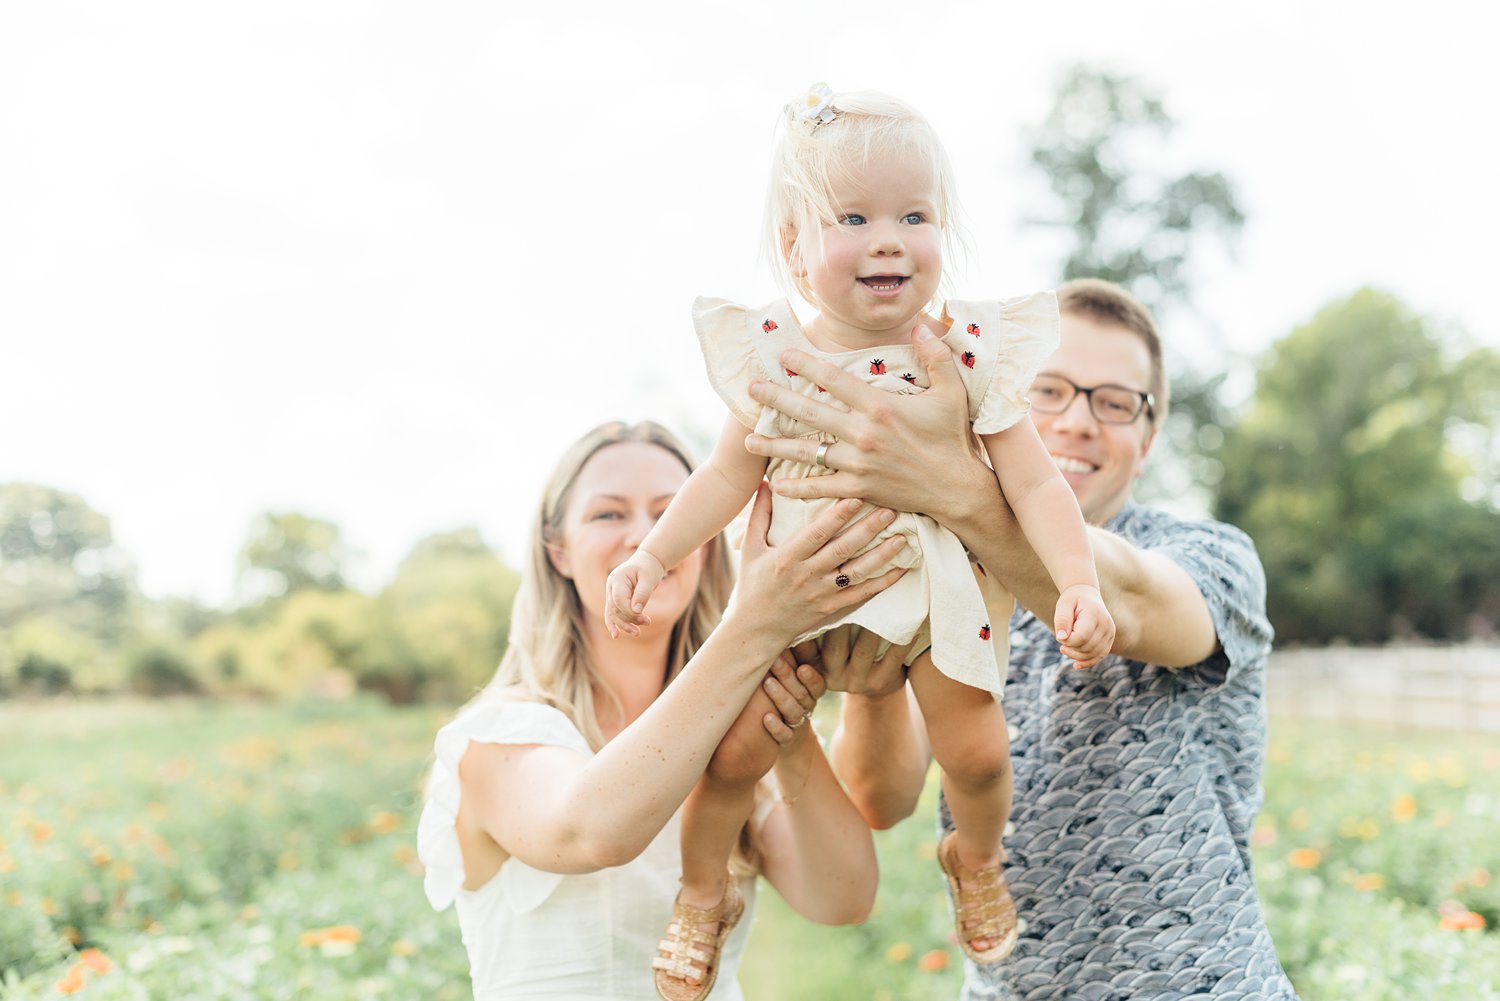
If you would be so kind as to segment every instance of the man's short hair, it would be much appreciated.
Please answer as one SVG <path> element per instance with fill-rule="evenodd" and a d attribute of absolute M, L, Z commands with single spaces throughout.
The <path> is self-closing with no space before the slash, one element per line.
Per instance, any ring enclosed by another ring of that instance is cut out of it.
<path fill-rule="evenodd" d="M 1147 347 L 1151 365 L 1150 384 L 1147 388 L 1155 402 L 1151 416 L 1152 426 L 1159 426 L 1165 417 L 1169 400 L 1169 386 L 1164 369 L 1161 341 L 1155 322 L 1149 309 L 1120 285 L 1100 279 L 1084 278 L 1065 281 L 1056 290 L 1060 313 L 1084 316 L 1097 322 L 1115 324 L 1137 335 Z"/>

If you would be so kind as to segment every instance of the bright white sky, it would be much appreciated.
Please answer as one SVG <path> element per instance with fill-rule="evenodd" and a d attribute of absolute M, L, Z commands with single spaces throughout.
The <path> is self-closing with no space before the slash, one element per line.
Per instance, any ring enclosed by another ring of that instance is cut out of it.
<path fill-rule="evenodd" d="M 966 296 L 1014 294 L 1055 283 L 1061 244 L 1020 221 L 1050 203 L 1027 165 L 1023 130 L 1043 119 L 1062 68 L 1080 60 L 1138 75 L 1161 91 L 1179 125 L 1170 155 L 1180 166 L 1221 168 L 1235 179 L 1249 220 L 1235 259 L 1213 254 L 1200 261 L 1196 316 L 1174 312 L 1167 334 L 1194 357 L 1231 366 L 1366 282 L 1384 286 L 1438 321 L 1500 344 L 1493 313 L 1500 211 L 1492 124 L 1500 74 L 1482 4 L 1438 0 L 1388 16 L 1369 3 L 1033 2 L 621 2 L 384 4 L 279 0 L 250 4 L 80 0 L 0 7 L 0 481 L 36 481 L 78 493 L 110 518 L 148 593 L 228 600 L 238 549 L 256 511 L 294 509 L 335 521 L 364 555 L 356 580 L 378 588 L 418 538 L 473 523 L 514 563 L 546 471 L 566 443 L 603 419 L 657 417 L 701 440 L 723 420 L 693 344 L 687 308 L 697 293 L 764 301 L 775 289 L 756 259 L 759 206 L 777 109 L 812 81 L 890 91 L 927 112 L 950 147 L 975 251 L 958 285 Z"/>

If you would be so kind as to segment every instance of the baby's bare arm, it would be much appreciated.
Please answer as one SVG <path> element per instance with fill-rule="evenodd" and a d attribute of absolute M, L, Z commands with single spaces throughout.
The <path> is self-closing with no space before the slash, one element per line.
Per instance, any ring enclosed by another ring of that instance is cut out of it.
<path fill-rule="evenodd" d="M 1047 569 L 1059 591 L 1080 583 L 1098 589 L 1099 581 L 1085 525 L 1076 498 L 1052 460 L 1030 419 L 1023 419 L 1004 431 L 981 436 L 1005 496 L 1030 544 Z"/>
<path fill-rule="evenodd" d="M 768 460 L 747 452 L 743 443 L 748 430 L 733 418 L 729 417 L 709 459 L 691 475 L 643 542 L 640 548 L 655 557 L 665 569 L 669 570 L 724 529 L 753 497 L 764 475 Z"/>

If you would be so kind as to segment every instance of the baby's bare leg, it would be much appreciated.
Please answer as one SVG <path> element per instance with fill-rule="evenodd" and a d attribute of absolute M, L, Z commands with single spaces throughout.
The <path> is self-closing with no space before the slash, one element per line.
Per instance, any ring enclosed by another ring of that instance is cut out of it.
<path fill-rule="evenodd" d="M 922 654 L 910 667 L 909 678 L 924 717 L 933 756 L 942 770 L 943 791 L 954 821 L 960 860 L 970 868 L 982 868 L 995 864 L 1000 858 L 1002 837 L 1011 806 L 1012 782 L 1007 726 L 1001 704 L 988 692 L 960 683 L 942 674 L 932 662 L 930 652 Z"/>
<path fill-rule="evenodd" d="M 723 896 L 726 869 L 743 827 L 752 814 L 755 785 L 775 764 L 779 746 L 764 727 L 763 716 L 778 711 L 765 691 L 759 688 L 718 746 L 704 774 L 684 804 L 681 831 L 683 886 L 679 900 L 690 906 L 707 909 L 716 906 Z"/>

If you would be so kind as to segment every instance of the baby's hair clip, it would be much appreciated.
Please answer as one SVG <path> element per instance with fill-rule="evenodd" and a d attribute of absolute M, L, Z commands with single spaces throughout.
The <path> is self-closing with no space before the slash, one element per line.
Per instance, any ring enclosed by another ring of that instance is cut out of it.
<path fill-rule="evenodd" d="M 814 126 L 831 122 L 836 118 L 837 112 L 833 105 L 833 93 L 826 83 L 819 82 L 811 86 L 805 95 L 786 106 L 786 112 L 789 119 L 796 122 L 806 122 Z"/>

